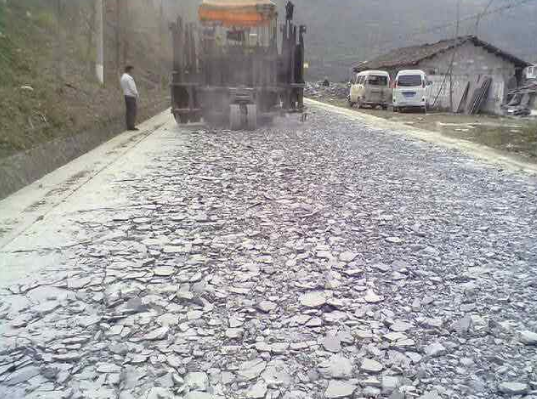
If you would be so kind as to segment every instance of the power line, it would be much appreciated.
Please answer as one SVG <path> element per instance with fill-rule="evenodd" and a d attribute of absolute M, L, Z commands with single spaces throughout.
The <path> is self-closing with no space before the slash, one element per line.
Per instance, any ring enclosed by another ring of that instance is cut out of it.
<path fill-rule="evenodd" d="M 522 6 L 536 0 L 520 0 L 504 6 L 499 7 L 480 13 L 468 16 L 460 19 L 459 23 L 470 21 L 477 18 L 482 19 L 483 17 L 503 12 Z M 451 27 L 457 24 L 452 22 L 433 27 L 423 31 L 416 31 L 410 34 L 413 35 L 419 35 L 433 32 Z"/>
<path fill-rule="evenodd" d="M 487 16 L 511 10 L 537 0 L 520 0 L 515 2 L 489 10 L 485 10 L 482 12 L 461 18 L 456 22 L 451 22 L 431 27 L 426 29 L 416 30 L 405 35 L 401 35 L 397 36 L 397 39 L 406 39 L 430 33 L 432 33 L 449 28 L 453 27 L 464 22 L 470 21 L 478 18 L 481 19 Z M 353 59 L 352 56 L 341 58 L 339 58 L 330 62 L 344 62 Z M 379 47 L 385 44 L 388 44 L 394 41 L 393 39 L 378 42 Z"/>
<path fill-rule="evenodd" d="M 455 48 L 452 54 L 449 71 L 450 87 L 449 97 L 450 101 L 450 111 L 453 112 L 453 69 L 455 58 L 457 52 Z M 459 38 L 460 16 L 460 4 L 461 0 L 457 0 L 457 12 L 456 31 L 455 38 Z"/>
<path fill-rule="evenodd" d="M 475 30 L 475 35 L 478 36 L 478 32 L 479 24 L 482 18 L 488 10 L 494 1 L 495 0 L 489 0 L 488 4 L 487 4 L 482 13 L 480 13 L 476 19 Z"/>

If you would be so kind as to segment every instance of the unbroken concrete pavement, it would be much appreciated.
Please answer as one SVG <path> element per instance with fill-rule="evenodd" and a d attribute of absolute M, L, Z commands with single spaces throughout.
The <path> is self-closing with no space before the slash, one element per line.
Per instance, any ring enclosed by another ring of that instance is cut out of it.
<path fill-rule="evenodd" d="M 286 398 L 537 398 L 537 232 L 537 180 L 533 175 L 484 163 L 452 147 L 418 140 L 416 135 L 400 134 L 394 125 L 376 125 L 314 105 L 305 124 L 292 117 L 254 132 L 232 132 L 197 126 L 178 128 L 167 114 L 146 122 L 141 133 L 122 135 L 12 196 L 0 202 L 0 398 L 153 398 Z"/>

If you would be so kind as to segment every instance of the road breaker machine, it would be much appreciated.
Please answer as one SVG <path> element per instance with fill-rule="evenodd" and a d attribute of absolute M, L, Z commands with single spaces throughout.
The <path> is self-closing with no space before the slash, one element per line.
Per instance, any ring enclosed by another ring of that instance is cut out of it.
<path fill-rule="evenodd" d="M 289 1 L 286 7 L 286 19 L 280 30 L 282 42 L 278 50 L 278 15 L 276 5 L 270 0 L 204 0 L 199 9 L 199 24 L 192 23 L 184 24 L 181 18 L 171 25 L 174 52 L 171 88 L 172 100 L 172 111 L 178 123 L 199 122 L 202 117 L 207 124 L 228 126 L 233 130 L 245 128 L 254 130 L 260 122 L 269 121 L 283 112 L 303 112 L 304 70 L 304 42 L 305 26 L 296 27 L 293 22 L 294 5 Z"/>

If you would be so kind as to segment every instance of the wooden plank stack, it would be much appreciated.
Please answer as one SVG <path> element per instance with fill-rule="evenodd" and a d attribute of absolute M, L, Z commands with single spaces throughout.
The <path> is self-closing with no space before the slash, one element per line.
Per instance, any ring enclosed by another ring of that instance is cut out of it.
<path fill-rule="evenodd" d="M 479 113 L 488 96 L 489 91 L 492 83 L 492 78 L 488 76 L 484 76 L 482 80 L 480 85 L 475 89 L 469 103 L 467 104 L 466 111 L 467 114 L 475 114 Z"/>

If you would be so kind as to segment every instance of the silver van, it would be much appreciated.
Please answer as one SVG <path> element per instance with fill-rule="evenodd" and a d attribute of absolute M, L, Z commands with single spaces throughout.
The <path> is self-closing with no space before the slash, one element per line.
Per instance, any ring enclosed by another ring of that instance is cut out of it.
<path fill-rule="evenodd" d="M 350 92 L 348 98 L 349 107 L 356 105 L 359 109 L 363 106 L 369 106 L 373 108 L 379 106 L 386 110 L 392 101 L 392 90 L 390 87 L 390 77 L 388 72 L 371 70 L 358 73 L 351 82 Z"/>

